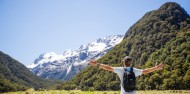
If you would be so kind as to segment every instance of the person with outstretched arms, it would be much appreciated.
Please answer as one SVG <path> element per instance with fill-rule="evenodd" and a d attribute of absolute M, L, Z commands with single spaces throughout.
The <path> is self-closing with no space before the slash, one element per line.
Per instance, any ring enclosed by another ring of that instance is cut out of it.
<path fill-rule="evenodd" d="M 128 56 L 127 56 L 122 60 L 123 66 L 124 67 L 113 67 L 103 64 L 97 63 L 97 61 L 95 60 L 90 60 L 90 64 L 93 66 L 98 66 L 98 67 L 103 69 L 109 71 L 116 73 L 119 77 L 120 79 L 120 83 L 121 89 L 120 94 L 136 94 L 136 77 L 141 75 L 143 74 L 147 74 L 153 72 L 157 70 L 159 70 L 163 69 L 164 65 L 162 64 L 156 65 L 155 67 L 144 69 L 139 69 L 131 67 L 131 64 L 132 58 Z"/>

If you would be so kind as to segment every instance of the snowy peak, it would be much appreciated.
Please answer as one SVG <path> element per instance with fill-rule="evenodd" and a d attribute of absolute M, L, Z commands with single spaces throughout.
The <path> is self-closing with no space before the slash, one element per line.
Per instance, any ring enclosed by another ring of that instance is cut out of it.
<path fill-rule="evenodd" d="M 46 54 L 41 54 L 38 58 L 33 61 L 35 62 L 27 66 L 31 71 L 39 76 L 40 76 L 47 79 L 60 79 L 67 80 L 71 78 L 76 74 L 78 73 L 87 66 L 88 66 L 88 60 L 93 59 L 91 58 L 96 59 L 100 58 L 104 55 L 115 46 L 122 41 L 124 36 L 122 35 L 113 35 L 115 36 L 110 36 L 102 38 L 100 38 L 86 45 L 81 45 L 78 50 L 75 50 L 73 51 L 69 49 L 64 52 L 62 53 L 64 54 L 57 54 L 53 52 L 45 53 Z"/>
<path fill-rule="evenodd" d="M 31 64 L 26 67 L 30 69 L 37 67 L 37 66 L 41 66 L 43 64 L 50 62 L 52 62 L 65 59 L 66 58 L 62 55 L 58 55 L 53 52 L 48 52 L 50 53 L 41 54 L 38 58 L 33 61 L 35 62 Z"/>
<path fill-rule="evenodd" d="M 115 36 L 110 36 L 102 38 L 100 38 L 94 41 L 94 42 L 99 43 L 105 43 L 107 45 L 115 45 L 121 42 L 122 40 L 121 36 L 122 37 L 124 36 L 121 35 L 113 35 Z"/>
<path fill-rule="evenodd" d="M 116 45 L 122 41 L 123 37 L 122 35 L 113 35 L 115 36 L 110 36 L 102 38 L 100 38 L 90 43 L 86 46 L 87 45 L 80 45 L 82 46 L 78 49 L 81 51 L 84 50 L 93 51 L 91 52 L 96 51 L 102 51 L 107 47 L 112 47 Z"/>
<path fill-rule="evenodd" d="M 63 56 L 68 57 L 74 55 L 75 52 L 70 49 L 66 50 L 63 54 Z"/>

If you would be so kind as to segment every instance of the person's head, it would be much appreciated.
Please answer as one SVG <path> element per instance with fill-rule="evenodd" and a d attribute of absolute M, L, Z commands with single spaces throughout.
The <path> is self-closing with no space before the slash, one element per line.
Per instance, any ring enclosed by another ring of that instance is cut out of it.
<path fill-rule="evenodd" d="M 122 61 L 123 65 L 126 67 L 130 67 L 132 58 L 128 56 L 124 57 L 124 59 Z"/>

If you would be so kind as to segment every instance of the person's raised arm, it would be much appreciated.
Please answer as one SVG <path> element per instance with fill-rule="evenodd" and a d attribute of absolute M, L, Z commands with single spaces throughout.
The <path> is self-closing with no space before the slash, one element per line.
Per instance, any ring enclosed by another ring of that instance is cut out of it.
<path fill-rule="evenodd" d="M 112 67 L 104 64 L 97 63 L 97 61 L 95 60 L 91 60 L 90 63 L 92 66 L 98 66 L 103 69 L 106 70 L 113 72 L 114 71 Z"/>
<path fill-rule="evenodd" d="M 165 64 L 160 64 L 154 67 L 150 68 L 148 68 L 143 70 L 142 74 L 147 74 L 153 72 L 157 70 L 159 70 L 163 69 L 164 65 Z"/>

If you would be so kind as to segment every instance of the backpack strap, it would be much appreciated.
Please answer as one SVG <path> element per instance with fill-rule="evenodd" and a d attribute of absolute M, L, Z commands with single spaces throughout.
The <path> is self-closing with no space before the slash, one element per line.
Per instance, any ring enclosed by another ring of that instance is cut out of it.
<path fill-rule="evenodd" d="M 133 72 L 133 67 L 130 67 L 130 68 L 129 72 Z M 127 67 L 126 68 L 125 66 L 124 71 L 127 72 Z"/>
<path fill-rule="evenodd" d="M 130 67 L 130 71 L 133 72 L 133 67 Z"/>
<path fill-rule="evenodd" d="M 124 69 L 125 73 L 127 71 L 127 67 L 125 67 Z"/>

